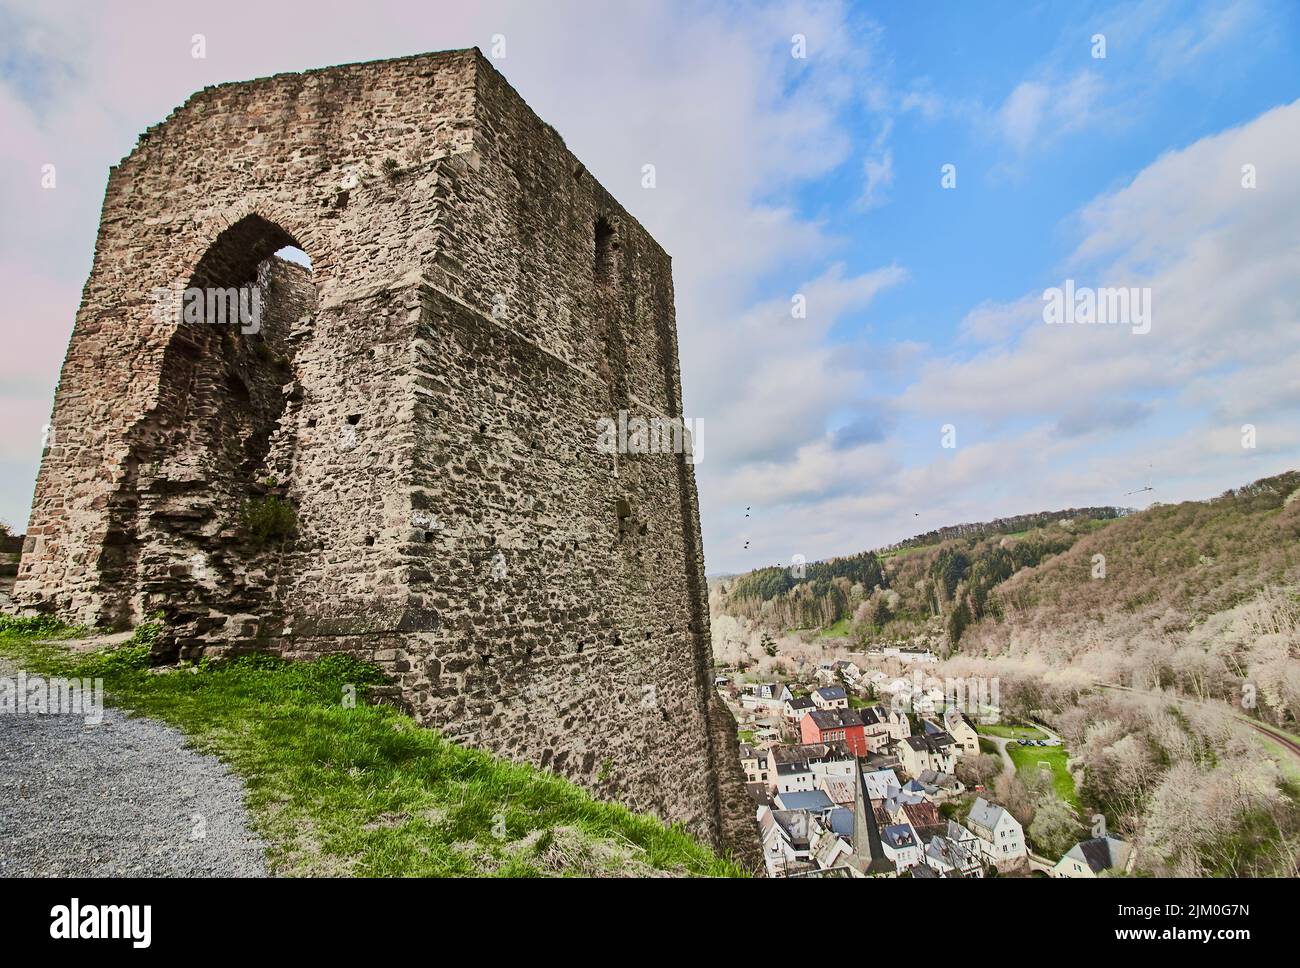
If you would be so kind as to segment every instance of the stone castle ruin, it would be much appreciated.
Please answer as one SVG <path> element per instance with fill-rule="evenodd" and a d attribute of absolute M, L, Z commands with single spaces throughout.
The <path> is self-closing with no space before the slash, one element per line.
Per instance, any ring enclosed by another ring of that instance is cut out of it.
<path fill-rule="evenodd" d="M 259 650 L 300 658 L 342 651 L 376 662 L 394 678 L 396 695 L 423 722 L 457 740 L 539 765 L 752 858 L 754 838 L 731 718 L 712 691 L 709 625 L 692 458 L 686 453 L 619 453 L 596 447 L 597 421 L 627 414 L 660 420 L 682 416 L 670 260 L 481 55 L 473 49 L 337 67 L 206 88 L 145 135 L 109 178 L 94 258 L 60 380 L 15 591 L 17 603 L 98 627 L 124 628 L 160 611 L 168 618 L 158 660 Z M 275 257 L 288 246 L 304 250 L 311 267 Z"/>

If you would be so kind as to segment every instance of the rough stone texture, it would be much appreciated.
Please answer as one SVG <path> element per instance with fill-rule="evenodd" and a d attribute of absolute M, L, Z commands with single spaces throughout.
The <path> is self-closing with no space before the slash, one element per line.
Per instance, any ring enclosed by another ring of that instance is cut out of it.
<path fill-rule="evenodd" d="M 16 581 L 23 543 L 23 536 L 3 535 L 0 539 L 0 609 L 11 608 L 13 604 L 11 596 Z"/>
<path fill-rule="evenodd" d="M 256 648 L 302 657 L 340 650 L 375 660 L 397 679 L 400 697 L 421 720 L 460 740 L 534 762 L 758 861 L 729 715 L 711 697 L 708 614 L 693 467 L 682 454 L 606 455 L 595 449 L 597 417 L 682 415 L 670 258 L 594 179 L 476 49 L 347 66 L 207 88 L 150 131 L 110 176 L 93 263 L 56 395 L 53 438 L 43 460 L 15 595 L 23 605 L 52 609 L 74 621 L 120 627 L 162 608 L 176 634 L 164 644 L 182 657 Z M 267 301 L 261 334 L 151 317 L 153 289 L 258 284 Z M 296 536 L 262 546 L 251 541 L 240 507 L 270 497 L 288 501 L 296 511 Z M 287 244 L 308 252 L 312 273 L 270 257 Z"/>

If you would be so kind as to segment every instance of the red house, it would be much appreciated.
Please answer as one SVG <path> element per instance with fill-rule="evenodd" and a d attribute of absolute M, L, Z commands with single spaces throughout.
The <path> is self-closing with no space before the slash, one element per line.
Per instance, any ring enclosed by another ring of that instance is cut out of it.
<path fill-rule="evenodd" d="M 809 712 L 800 719 L 801 741 L 805 744 L 843 742 L 855 756 L 866 756 L 869 752 L 864 732 L 864 725 L 857 710 L 845 709 L 817 709 Z"/>

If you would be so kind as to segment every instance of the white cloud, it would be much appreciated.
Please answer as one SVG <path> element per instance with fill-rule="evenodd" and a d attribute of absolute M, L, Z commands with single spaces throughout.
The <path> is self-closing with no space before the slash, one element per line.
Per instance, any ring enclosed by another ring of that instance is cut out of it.
<path fill-rule="evenodd" d="M 727 369 L 728 375 L 705 386 L 689 408 L 709 422 L 710 460 L 729 466 L 750 461 L 778 461 L 788 459 L 801 446 L 824 435 L 830 414 L 861 394 L 866 383 L 865 367 L 843 347 L 827 346 L 826 335 L 845 314 L 866 308 L 878 293 L 903 282 L 907 275 L 900 267 L 889 267 L 856 276 L 846 276 L 842 266 L 836 264 L 797 292 L 806 300 L 807 318 L 793 318 L 791 298 L 778 298 L 753 306 L 733 323 L 712 328 L 702 336 L 701 348 L 706 358 Z"/>
<path fill-rule="evenodd" d="M 1003 341 L 1019 335 L 1028 327 L 1042 322 L 1043 302 L 1039 295 L 1030 294 L 1014 301 L 1002 303 L 986 300 L 967 313 L 960 323 L 959 330 L 964 339 L 988 343 Z"/>
<path fill-rule="evenodd" d="M 1088 125 L 1093 119 L 1102 88 L 1100 77 L 1093 71 L 1082 71 L 1063 81 L 1055 82 L 1043 79 L 1022 82 L 1008 96 L 996 114 L 998 128 L 1016 153 L 1021 154 L 1053 144 L 1061 138 Z"/>
<path fill-rule="evenodd" d="M 1117 393 L 1175 389 L 1224 367 L 1251 370 L 1270 365 L 1300 344 L 1300 277 L 1294 271 L 1300 257 L 1300 240 L 1292 228 L 1300 219 L 1300 182 L 1281 176 L 1254 190 L 1242 188 L 1239 169 L 1243 159 L 1254 159 L 1261 171 L 1279 174 L 1300 168 L 1300 101 L 1269 112 L 1246 124 L 1158 158 L 1125 186 L 1086 205 L 1075 220 L 1084 234 L 1058 279 L 1042 281 L 1057 287 L 1069 276 L 1082 285 L 1152 288 L 1152 332 L 1139 337 L 1123 327 L 1029 325 L 1015 345 L 983 352 L 970 359 L 929 360 L 923 378 L 908 391 L 908 403 L 920 409 L 941 410 L 959 406 L 989 418 L 1056 411 L 1061 400 L 1101 399 Z M 1005 306 L 982 305 L 967 316 L 968 329 L 985 338 L 1008 320 L 1032 321 L 1032 310 L 1041 288 Z M 1016 387 L 1015 395 L 995 393 L 998 385 Z"/>
<path fill-rule="evenodd" d="M 864 161 L 865 184 L 859 203 L 862 208 L 870 210 L 885 203 L 885 191 L 894 181 L 893 151 L 887 146 L 893 127 L 892 118 L 886 118 L 875 138 Z"/>
<path fill-rule="evenodd" d="M 362 59 L 509 40 L 502 72 L 673 256 L 686 413 L 706 420 L 706 460 L 697 470 L 710 569 L 726 569 L 855 551 L 945 524 L 1068 504 L 1116 503 L 1152 473 L 1161 499 L 1204 495 L 1295 464 L 1300 386 L 1300 236 L 1300 105 L 1294 104 L 1155 160 L 1126 185 L 1084 207 L 1071 225 L 1080 242 L 1055 279 L 1025 280 L 1022 298 L 974 305 L 961 324 L 963 343 L 938 355 L 924 343 L 844 344 L 838 334 L 909 277 L 901 265 L 851 273 L 837 264 L 841 243 L 798 207 L 800 188 L 847 163 L 861 172 L 866 205 L 887 199 L 895 171 L 889 112 L 914 112 L 926 121 L 959 116 L 988 127 L 1021 157 L 1083 129 L 1138 82 L 1089 69 L 1066 75 L 1041 68 L 990 111 L 944 98 L 923 82 L 897 88 L 877 70 L 881 32 L 849 30 L 841 4 L 811 2 L 756 7 L 745 19 L 683 3 L 672 8 L 617 4 L 593 19 L 584 7 L 522 3 L 439 6 L 375 2 L 364 16 L 317 17 L 306 31 L 293 7 L 238 1 L 210 14 L 163 6 L 145 16 L 89 5 L 13 7 L 28 24 L 5 39 L 5 61 L 25 68 L 23 84 L 0 74 L 0 209 L 0 285 L 13 294 L 0 316 L 7 353 L 0 365 L 0 517 L 25 518 L 43 423 L 89 261 L 106 169 L 130 150 L 136 135 L 205 84 Z M 1087 285 L 1150 285 L 1155 299 L 1152 332 L 1041 325 L 1041 291 L 1070 275 Z M 1241 4 L 1163 46 L 1168 64 L 1205 58 L 1251 11 Z M 1106 25 L 1112 53 L 1130 43 L 1136 20 L 1113 17 Z M 876 136 L 862 146 L 845 120 L 866 106 Z M 938 423 L 958 423 L 961 446 L 954 452 L 938 448 Z M 1238 435 L 1243 421 L 1260 427 L 1260 448 L 1243 454 Z M 809 300 L 807 319 L 792 318 L 786 280 Z M 59 164 L 59 189 L 39 190 L 39 163 Z M 808 60 L 790 59 L 788 37 L 798 31 L 808 36 Z M 659 188 L 644 192 L 638 178 L 644 162 L 658 166 Z M 207 33 L 209 60 L 189 58 L 189 37 Z M 1240 166 L 1256 164 L 1259 188 L 1241 189 Z M 885 379 L 905 386 L 895 400 L 879 400 Z M 828 429 L 846 422 L 867 432 L 837 436 Z M 1159 426 L 1143 439 L 1133 433 L 1136 420 Z"/>
<path fill-rule="evenodd" d="M 1095 130 L 1100 123 L 1111 136 L 1139 122 L 1148 93 L 1174 79 L 1186 79 L 1231 43 L 1267 30 L 1279 15 L 1267 12 L 1259 0 L 1236 0 L 1228 4 L 1206 0 L 1177 6 L 1160 1 L 1135 5 L 1120 4 L 1067 24 L 1058 42 L 1041 62 L 993 108 L 970 101 L 949 115 L 967 120 L 982 130 L 994 130 L 1005 142 L 1014 157 L 997 169 L 1016 172 L 1023 157 L 1056 145 L 1070 135 Z M 1107 58 L 1084 61 L 1090 66 L 1068 73 L 1061 68 L 1089 55 L 1094 32 L 1106 36 Z M 941 111 L 942 100 L 919 95 L 907 98 L 907 106 L 921 108 L 932 116 Z"/>
<path fill-rule="evenodd" d="M 5 56 L 22 74 L 0 73 L 0 197 L 7 215 L 0 229 L 0 265 L 29 286 L 24 303 L 9 302 L 0 318 L 6 344 L 20 349 L 6 364 L 1 456 L 27 457 L 29 464 L 0 466 L 0 515 L 23 521 L 36 469 L 36 449 L 90 259 L 107 168 L 129 152 L 137 135 L 206 84 L 353 61 L 478 44 L 487 51 L 493 33 L 507 36 L 507 56 L 496 65 L 604 184 L 673 255 L 686 412 L 708 420 L 709 460 L 700 470 L 705 492 L 711 470 L 740 455 L 785 456 L 824 431 L 828 414 L 861 391 L 860 355 L 829 349 L 823 341 L 837 318 L 866 306 L 876 292 L 903 279 L 896 267 L 851 277 L 827 264 L 839 243 L 795 207 L 794 190 L 852 158 L 853 138 L 840 116 L 867 91 L 882 89 L 862 66 L 879 33 L 848 29 L 840 2 L 762 4 L 735 18 L 727 7 L 612 5 L 593 18 L 587 5 L 514 2 L 477 5 L 375 2 L 364 17 L 318 15 L 305 30 L 300 9 L 238 0 L 208 14 L 170 5 L 146 12 L 77 5 L 15 7 Z M 755 305 L 754 290 L 772 272 L 808 280 L 809 318 L 792 320 L 787 295 Z M 42 194 L 36 186 L 41 162 L 59 165 L 59 189 Z M 788 38 L 797 31 L 808 36 L 808 59 L 791 59 Z M 639 184 L 642 164 L 656 164 L 659 187 L 647 192 Z M 207 59 L 190 58 L 192 34 L 207 35 Z M 9 378 L 25 377 L 20 400 Z"/>
<path fill-rule="evenodd" d="M 910 90 L 903 94 L 899 101 L 899 109 L 904 112 L 916 112 L 924 119 L 928 121 L 934 121 L 944 116 L 946 108 L 945 103 L 941 97 L 927 88 Z"/>
<path fill-rule="evenodd" d="M 864 163 L 865 185 L 861 201 L 863 208 L 874 208 L 884 203 L 883 192 L 893 183 L 894 177 L 893 156 L 892 151 L 884 150 L 878 154 L 867 157 Z"/>
<path fill-rule="evenodd" d="M 978 344 L 970 356 L 940 355 L 912 346 L 916 375 L 895 403 L 900 429 L 883 440 L 837 450 L 826 435 L 810 436 L 786 456 L 737 464 L 715 486 L 761 506 L 750 521 L 722 518 L 709 553 L 711 565 L 722 570 L 787 560 L 792 553 L 821 556 L 848 553 L 959 521 L 1075 505 L 1144 503 L 1203 497 L 1300 465 L 1300 288 L 1300 183 L 1284 174 L 1300 170 L 1300 101 L 1156 159 L 1125 185 L 1085 205 L 1071 222 L 1080 241 L 1059 276 L 1006 303 L 983 302 L 966 314 L 961 332 Z M 1041 320 L 1042 289 L 1068 277 L 1087 285 L 1151 286 L 1153 293 L 1153 330 L 1139 337 L 1124 327 L 1048 326 Z M 938 425 L 949 420 L 959 427 L 957 451 L 939 449 Z M 1243 189 L 1239 169 L 1245 158 L 1258 165 L 1260 188 Z M 1257 426 L 1257 448 L 1242 448 L 1242 424 Z M 1130 494 L 1150 482 L 1155 490 Z"/>

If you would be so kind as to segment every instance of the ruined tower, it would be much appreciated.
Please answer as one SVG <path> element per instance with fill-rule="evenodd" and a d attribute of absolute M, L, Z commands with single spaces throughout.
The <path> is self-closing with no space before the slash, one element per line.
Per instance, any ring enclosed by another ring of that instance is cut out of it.
<path fill-rule="evenodd" d="M 413 713 L 450 737 L 565 774 L 601 795 L 681 823 L 710 842 L 748 852 L 753 842 L 731 720 L 711 689 L 708 614 L 692 461 L 685 453 L 611 454 L 597 447 L 597 421 L 620 413 L 671 419 L 682 415 L 670 258 L 594 179 L 476 49 L 328 68 L 206 88 L 145 135 L 109 177 L 94 258 L 59 383 L 15 594 L 20 603 L 93 625 L 120 628 L 162 609 L 173 631 L 165 646 L 181 658 L 248 649 L 305 657 L 341 650 L 376 662 L 391 674 Z M 256 326 L 164 310 L 166 294 L 238 290 L 257 293 Z M 304 250 L 311 269 L 272 257 L 286 245 Z"/>

